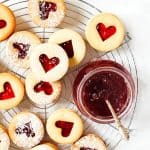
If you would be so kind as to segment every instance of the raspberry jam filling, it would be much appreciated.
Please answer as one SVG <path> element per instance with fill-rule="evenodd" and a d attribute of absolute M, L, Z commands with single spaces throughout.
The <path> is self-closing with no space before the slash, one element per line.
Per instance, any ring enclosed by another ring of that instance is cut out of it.
<path fill-rule="evenodd" d="M 0 20 L 0 29 L 4 28 L 5 26 L 6 28 L 7 22 L 5 20 Z"/>
<path fill-rule="evenodd" d="M 30 47 L 30 45 L 29 44 L 25 44 L 16 42 L 17 43 L 13 43 L 13 47 L 18 50 L 18 58 L 23 59 L 27 56 L 27 53 Z"/>
<path fill-rule="evenodd" d="M 106 104 L 105 100 L 109 100 L 114 109 L 116 113 L 119 113 L 125 105 L 126 103 L 128 93 L 127 86 L 125 82 L 123 77 L 122 77 L 118 74 L 114 72 L 108 71 L 103 71 L 94 75 L 87 80 L 83 88 L 82 98 L 83 98 L 84 103 L 92 114 L 96 116 L 111 116 L 111 113 Z"/>
<path fill-rule="evenodd" d="M 51 12 L 55 12 L 57 9 L 57 5 L 55 3 L 51 2 L 44 1 L 40 1 L 39 3 L 40 17 L 43 21 L 44 20 L 48 19 L 50 11 Z"/>
<path fill-rule="evenodd" d="M 80 150 L 98 150 L 96 149 L 85 147 L 81 147 Z"/>
<path fill-rule="evenodd" d="M 46 73 L 55 67 L 60 63 L 60 61 L 58 57 L 54 57 L 49 59 L 47 55 L 45 54 L 41 54 L 39 58 L 39 60 L 43 67 Z"/>
<path fill-rule="evenodd" d="M 96 28 L 99 34 L 103 41 L 107 40 L 109 38 L 116 33 L 116 27 L 115 26 L 111 26 L 107 27 L 102 23 L 99 23 Z"/>
<path fill-rule="evenodd" d="M 9 82 L 5 82 L 4 85 L 4 91 L 0 93 L 0 100 L 6 100 L 12 98 L 16 97 L 15 96 L 15 95 L 11 86 Z"/>
<path fill-rule="evenodd" d="M 72 42 L 70 39 L 69 41 L 67 41 L 63 43 L 59 44 L 65 51 L 70 59 L 71 58 L 74 56 L 74 52 Z"/>
<path fill-rule="evenodd" d="M 31 125 L 31 122 L 29 122 L 24 125 L 24 126 L 16 128 L 15 132 L 16 132 L 17 135 L 25 134 L 27 137 L 33 137 L 31 138 L 35 137 L 35 134 Z"/>
<path fill-rule="evenodd" d="M 47 95 L 51 95 L 53 93 L 53 89 L 51 84 L 48 82 L 40 81 L 42 82 L 40 82 L 34 86 L 34 91 L 38 93 L 42 91 L 45 91 L 43 92 Z"/>
<path fill-rule="evenodd" d="M 72 122 L 62 121 L 57 121 L 55 124 L 57 128 L 61 128 L 62 130 L 61 134 L 62 134 L 63 137 L 68 137 L 70 134 L 74 124 Z"/>

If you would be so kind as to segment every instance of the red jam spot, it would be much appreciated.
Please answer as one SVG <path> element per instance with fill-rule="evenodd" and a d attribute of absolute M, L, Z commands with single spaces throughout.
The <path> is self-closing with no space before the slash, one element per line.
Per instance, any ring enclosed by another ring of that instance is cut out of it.
<path fill-rule="evenodd" d="M 5 28 L 7 24 L 5 20 L 0 20 L 0 29 L 4 28 L 4 26 Z"/>
<path fill-rule="evenodd" d="M 111 26 L 107 27 L 102 23 L 99 23 L 96 28 L 99 33 L 99 34 L 104 42 L 106 40 L 116 33 L 116 27 L 115 26 Z"/>
<path fill-rule="evenodd" d="M 80 150 L 96 150 L 96 149 L 84 147 L 81 147 Z"/>
<path fill-rule="evenodd" d="M 55 3 L 51 2 L 44 1 L 40 1 L 39 3 L 40 17 L 42 20 L 46 20 L 49 16 L 50 11 L 51 12 L 55 12 L 57 9 L 57 5 Z"/>
<path fill-rule="evenodd" d="M 59 64 L 60 60 L 58 59 L 60 58 L 54 57 L 50 59 L 48 58 L 46 54 L 41 54 L 39 58 L 39 60 L 41 63 L 46 73 L 52 69 Z"/>
<path fill-rule="evenodd" d="M 27 53 L 28 49 L 29 51 L 30 45 L 28 44 L 19 43 L 15 42 L 17 43 L 13 43 L 13 47 L 18 50 L 18 58 L 23 59 L 26 57 Z"/>
<path fill-rule="evenodd" d="M 91 113 L 96 116 L 111 116 L 111 113 L 105 101 L 105 100 L 109 100 L 114 109 L 116 113 L 119 113 L 125 105 L 126 104 L 128 92 L 126 83 L 125 82 L 123 77 L 116 73 L 112 71 L 103 71 L 96 74 L 95 74 L 87 80 L 83 88 L 83 91 L 82 96 L 84 103 Z"/>
<path fill-rule="evenodd" d="M 62 121 L 58 121 L 55 123 L 56 127 L 63 129 L 62 130 L 62 136 L 64 137 L 68 137 L 70 134 L 73 127 L 73 123 L 72 122 Z"/>
<path fill-rule="evenodd" d="M 0 100 L 5 100 L 15 97 L 13 90 L 10 84 L 11 83 L 5 82 L 4 85 L 4 91 L 0 93 Z"/>
<path fill-rule="evenodd" d="M 7 24 L 8 23 L 4 20 L 0 20 L 0 29 L 5 28 Z"/>
<path fill-rule="evenodd" d="M 59 44 L 66 52 L 69 58 L 72 58 L 74 56 L 74 52 L 72 42 L 70 39 L 69 41 L 67 41 L 63 43 Z"/>
<path fill-rule="evenodd" d="M 34 86 L 34 91 L 38 93 L 42 91 L 45 91 L 43 92 L 47 95 L 51 95 L 53 91 L 53 89 L 50 83 L 48 82 L 40 81 L 42 82 L 40 82 Z"/>

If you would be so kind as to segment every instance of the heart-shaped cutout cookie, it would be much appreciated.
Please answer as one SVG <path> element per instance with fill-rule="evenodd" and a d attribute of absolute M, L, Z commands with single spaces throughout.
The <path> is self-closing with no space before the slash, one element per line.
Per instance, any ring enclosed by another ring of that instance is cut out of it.
<path fill-rule="evenodd" d="M 96 28 L 102 40 L 105 41 L 106 40 L 116 33 L 116 28 L 117 27 L 113 26 L 106 27 L 103 23 L 99 23 Z"/>
<path fill-rule="evenodd" d="M 47 95 L 51 95 L 53 93 L 53 89 L 51 84 L 48 82 L 40 81 L 42 82 L 37 83 L 34 87 L 34 91 L 38 93 L 42 91 L 45 91 L 43 92 Z"/>
<path fill-rule="evenodd" d="M 74 56 L 74 52 L 72 42 L 70 39 L 69 41 L 67 41 L 63 43 L 59 44 L 65 51 L 70 59 L 71 58 Z"/>
<path fill-rule="evenodd" d="M 62 130 L 61 134 L 62 134 L 63 137 L 68 137 L 70 134 L 73 127 L 74 123 L 65 121 L 57 121 L 55 124 L 57 128 L 61 128 Z"/>
<path fill-rule="evenodd" d="M 58 65 L 60 61 L 58 57 L 54 57 L 49 59 L 47 55 L 45 54 L 41 54 L 39 58 L 39 60 L 44 69 L 46 73 Z"/>
<path fill-rule="evenodd" d="M 12 98 L 14 98 L 15 97 L 14 92 L 9 82 L 5 82 L 3 86 L 4 87 L 4 91 L 0 93 L 0 100 L 6 100 Z"/>
<path fill-rule="evenodd" d="M 0 20 L 0 29 L 4 28 L 4 26 L 5 28 L 7 24 L 5 20 Z"/>

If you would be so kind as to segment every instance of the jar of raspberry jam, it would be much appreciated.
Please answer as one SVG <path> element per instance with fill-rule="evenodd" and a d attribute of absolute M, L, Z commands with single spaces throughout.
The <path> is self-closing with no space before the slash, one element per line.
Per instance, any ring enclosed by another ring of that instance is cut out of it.
<path fill-rule="evenodd" d="M 76 78 L 74 82 L 73 89 L 73 95 L 75 103 L 82 114 L 86 116 L 96 122 L 101 123 L 110 123 L 114 122 L 114 120 L 108 107 L 105 100 L 109 100 L 111 104 L 119 118 L 123 116 L 128 113 L 133 103 L 135 94 L 135 87 L 134 82 L 130 74 L 124 67 L 117 63 L 113 61 L 107 60 L 98 60 L 90 63 L 82 69 L 81 69 Z"/>

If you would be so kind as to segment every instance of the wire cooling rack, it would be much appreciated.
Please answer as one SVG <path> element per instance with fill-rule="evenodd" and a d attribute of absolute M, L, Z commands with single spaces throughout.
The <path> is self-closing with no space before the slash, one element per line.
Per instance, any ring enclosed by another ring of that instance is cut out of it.
<path fill-rule="evenodd" d="M 121 137 L 116 128 L 114 124 L 107 124 L 105 125 L 96 123 L 81 115 L 72 101 L 72 90 L 71 92 L 73 82 L 77 74 L 82 67 L 88 62 L 96 58 L 99 59 L 107 59 L 115 61 L 121 64 L 128 69 L 128 70 L 132 75 L 134 79 L 137 91 L 136 100 L 130 113 L 122 119 L 125 126 L 131 131 L 131 126 L 135 111 L 137 101 L 138 91 L 138 78 L 136 64 L 133 53 L 129 45 L 131 38 L 128 33 L 127 33 L 123 44 L 117 49 L 115 51 L 104 53 L 97 52 L 93 49 L 87 44 L 87 49 L 88 51 L 85 59 L 80 66 L 77 67 L 70 70 L 63 80 L 63 91 L 61 96 L 59 100 L 56 104 L 49 106 L 41 107 L 37 106 L 29 101 L 26 95 L 24 100 L 18 107 L 5 111 L 0 111 L 0 122 L 6 126 L 7 126 L 13 117 L 15 115 L 19 112 L 26 110 L 33 112 L 35 112 L 40 115 L 43 120 L 45 125 L 48 116 L 54 111 L 60 108 L 70 108 L 78 112 L 79 115 L 83 118 L 85 127 L 85 133 L 83 134 L 90 133 L 95 133 L 102 137 L 105 141 L 109 150 L 114 150 L 121 141 Z M 66 17 L 63 22 L 59 27 L 55 28 L 51 28 L 47 29 L 41 28 L 32 23 L 30 16 L 28 15 L 27 0 L 0 0 L 3 3 L 8 6 L 14 11 L 17 21 L 17 27 L 16 31 L 25 30 L 31 31 L 37 34 L 41 38 L 43 42 L 46 42 L 50 35 L 54 32 L 60 29 L 65 28 L 70 28 L 77 31 L 85 38 L 84 31 L 85 27 L 87 23 L 90 18 L 98 13 L 102 11 L 86 1 L 82 0 L 66 0 L 65 2 L 67 9 Z M 5 71 L 9 69 L 12 72 L 16 74 L 23 80 L 24 80 L 29 69 L 25 70 L 12 65 L 7 58 L 5 52 L 5 48 L 6 42 L 2 42 L 0 45 L 0 55 L 1 71 Z M 69 150 L 71 146 L 58 145 L 61 150 Z M 11 150 L 23 150 L 16 147 L 15 145 L 11 144 Z M 50 141 L 47 135 L 45 135 L 44 141 Z"/>

